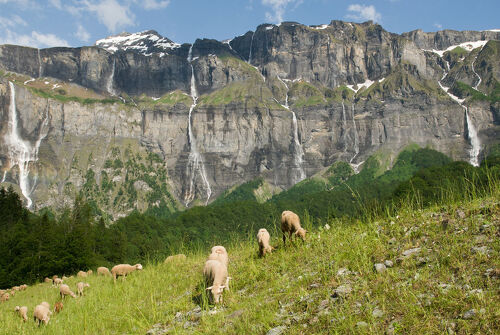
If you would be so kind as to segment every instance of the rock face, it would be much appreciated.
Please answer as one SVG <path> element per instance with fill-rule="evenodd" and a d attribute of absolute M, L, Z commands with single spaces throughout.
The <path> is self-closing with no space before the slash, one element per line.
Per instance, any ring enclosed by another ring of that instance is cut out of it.
<path fill-rule="evenodd" d="M 479 160 L 490 144 L 499 141 L 500 106 L 496 95 L 500 73 L 500 33 L 491 31 L 479 32 L 444 31 L 436 33 L 411 32 L 400 35 L 394 34 L 371 22 L 361 24 L 333 21 L 328 25 L 310 26 L 289 22 L 278 25 L 260 25 L 256 30 L 228 41 L 198 40 L 192 45 L 179 45 L 153 31 L 109 37 L 91 47 L 38 49 L 8 45 L 0 46 L 0 157 L 3 182 L 19 185 L 20 172 L 4 139 L 9 130 L 9 112 L 14 102 L 20 139 L 34 147 L 39 144 L 38 154 L 28 163 L 29 196 L 35 207 L 68 205 L 81 189 L 102 203 L 117 218 L 135 208 L 142 210 L 152 206 L 167 206 L 171 211 L 181 206 L 190 188 L 195 190 L 195 204 L 213 200 L 228 187 L 262 176 L 274 186 L 285 188 L 339 160 L 350 162 L 354 167 L 375 152 L 388 152 L 392 158 L 409 142 L 432 147 L 457 159 L 471 160 L 471 148 L 479 142 L 482 150 L 474 157 Z M 206 174 L 206 181 L 200 176 L 188 179 L 191 170 L 189 124 Z M 463 43 L 481 41 L 480 46 L 469 50 L 449 48 Z M 17 94 L 13 103 L 10 82 Z M 207 182 L 213 192 L 207 200 Z M 193 100 L 193 84 L 197 94 Z"/>

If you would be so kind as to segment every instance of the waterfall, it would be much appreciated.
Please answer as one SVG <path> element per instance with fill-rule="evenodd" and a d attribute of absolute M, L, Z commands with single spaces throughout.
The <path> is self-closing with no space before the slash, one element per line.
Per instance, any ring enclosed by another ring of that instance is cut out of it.
<path fill-rule="evenodd" d="M 40 49 L 36 49 L 38 50 L 38 55 L 39 69 L 38 78 L 42 77 L 42 63 L 40 53 Z"/>
<path fill-rule="evenodd" d="M 252 35 L 250 47 L 248 60 L 247 63 L 251 64 L 252 54 L 253 42 L 255 33 L 254 31 Z"/>
<path fill-rule="evenodd" d="M 296 115 L 294 111 L 289 108 L 288 99 L 289 93 L 289 89 L 287 84 L 278 76 L 276 77 L 282 82 L 286 89 L 285 104 L 281 106 L 288 110 L 292 113 L 293 131 L 293 141 L 294 151 L 293 156 L 295 168 L 299 169 L 298 170 L 298 177 L 293 179 L 293 183 L 295 184 L 301 181 L 306 178 L 306 175 L 303 166 L 303 160 L 304 152 L 301 144 L 299 139 L 298 130 L 298 125 Z"/>
<path fill-rule="evenodd" d="M 352 105 L 352 120 L 353 124 L 354 140 L 354 149 L 355 155 L 351 158 L 350 163 L 351 165 L 353 161 L 359 153 L 359 139 L 356 124 L 355 120 L 355 116 L 354 103 Z"/>
<path fill-rule="evenodd" d="M 206 204 L 208 204 L 212 192 L 206 173 L 204 164 L 201 155 L 198 151 L 196 141 L 192 131 L 192 113 L 197 104 L 198 95 L 197 94 L 194 70 L 192 63 L 192 44 L 188 53 L 187 60 L 190 64 L 192 72 L 191 79 L 190 94 L 193 100 L 193 103 L 190 108 L 188 118 L 188 141 L 190 148 L 188 163 L 186 167 L 186 174 L 189 181 L 189 187 L 184 197 L 186 208 L 190 202 L 194 200 L 195 194 L 195 183 L 196 173 L 198 173 L 206 187 L 207 191 L 207 197 Z"/>
<path fill-rule="evenodd" d="M 476 85 L 473 88 L 477 91 L 478 91 L 478 87 L 481 83 L 482 80 L 478 73 L 475 71 L 474 64 L 477 59 L 477 58 L 479 54 L 479 53 L 478 54 L 475 58 L 471 65 L 472 70 L 474 74 L 478 77 L 478 81 Z"/>
<path fill-rule="evenodd" d="M 465 121 L 468 133 L 467 137 L 471 146 L 469 153 L 469 161 L 471 165 L 475 166 L 479 166 L 479 155 L 481 148 L 481 144 L 477 134 L 477 132 L 470 118 L 468 112 L 468 108 L 464 104 L 465 99 L 461 99 L 449 92 L 449 87 L 444 86 L 441 82 L 446 78 L 450 69 L 449 62 L 446 61 L 446 65 L 447 69 L 445 70 L 441 79 L 438 83 L 442 90 L 456 102 L 465 110 Z M 479 82 L 474 89 L 476 89 L 480 82 Z M 475 72 L 473 68 L 474 74 Z"/>
<path fill-rule="evenodd" d="M 4 170 L 3 177 L 1 182 L 4 183 L 6 178 L 7 170 Z"/>
<path fill-rule="evenodd" d="M 343 127 L 343 134 L 344 148 L 344 152 L 348 151 L 347 150 L 347 122 L 346 118 L 344 101 L 342 99 L 342 109 Z"/>
<path fill-rule="evenodd" d="M 17 120 L 16 99 L 16 93 L 14 84 L 9 81 L 10 95 L 9 117 L 8 124 L 8 129 L 5 138 L 5 142 L 8 148 L 8 155 L 10 162 L 10 168 L 17 165 L 19 169 L 19 184 L 21 191 L 27 202 L 27 207 L 31 209 L 32 203 L 30 196 L 36 184 L 36 180 L 30 188 L 29 177 L 29 163 L 38 160 L 38 152 L 41 142 L 47 134 L 48 119 L 46 115 L 41 125 L 40 133 L 34 147 L 29 142 L 22 139 L 19 132 Z M 4 171 L 3 182 L 5 179 L 6 171 Z"/>
<path fill-rule="evenodd" d="M 107 91 L 110 95 L 115 96 L 116 94 L 116 92 L 114 90 L 113 85 L 115 70 L 115 64 L 116 62 L 114 58 L 113 60 L 113 64 L 111 73 L 109 77 L 108 78 L 106 87 Z"/>
<path fill-rule="evenodd" d="M 470 155 L 470 163 L 474 166 L 479 166 L 479 161 L 478 157 L 481 149 L 481 144 L 477 134 L 477 132 L 469 116 L 467 107 L 466 109 L 465 107 L 465 113 L 466 125 L 468 133 L 468 138 L 472 147 L 471 146 Z"/>

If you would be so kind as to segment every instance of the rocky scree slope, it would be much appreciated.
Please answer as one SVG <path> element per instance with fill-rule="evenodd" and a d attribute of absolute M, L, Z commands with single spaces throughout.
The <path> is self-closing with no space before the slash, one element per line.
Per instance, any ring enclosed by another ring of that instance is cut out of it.
<path fill-rule="evenodd" d="M 163 206 L 170 210 L 210 202 L 231 186 L 261 176 L 274 187 L 284 189 L 338 161 L 347 161 L 358 169 L 366 157 L 380 150 L 396 153 L 410 142 L 432 147 L 453 157 L 477 164 L 490 145 L 499 141 L 499 45 L 500 33 L 493 31 L 472 32 L 443 31 L 435 33 L 416 31 L 399 35 L 387 32 L 379 25 L 368 22 L 360 24 L 332 20 L 329 25 L 307 26 L 290 21 L 277 25 L 266 24 L 226 42 L 199 38 L 192 44 L 179 45 L 153 31 L 109 37 L 90 47 L 37 49 L 8 45 L 0 46 L 0 137 L 0 158 L 3 182 L 19 185 L 28 205 L 32 202 L 35 208 L 66 205 L 85 187 L 87 196 L 98 201 L 108 199 L 105 209 L 115 217 L 125 215 L 134 208 L 143 210 L 151 206 Z M 12 131 L 12 111 L 16 118 L 17 145 L 5 140 Z"/>

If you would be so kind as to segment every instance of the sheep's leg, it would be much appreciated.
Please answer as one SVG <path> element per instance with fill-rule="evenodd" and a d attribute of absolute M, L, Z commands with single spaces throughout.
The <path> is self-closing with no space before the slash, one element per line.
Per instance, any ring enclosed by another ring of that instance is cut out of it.
<path fill-rule="evenodd" d="M 286 236 L 284 232 L 283 233 L 283 237 L 282 235 L 284 246 L 285 248 L 286 246 Z"/>

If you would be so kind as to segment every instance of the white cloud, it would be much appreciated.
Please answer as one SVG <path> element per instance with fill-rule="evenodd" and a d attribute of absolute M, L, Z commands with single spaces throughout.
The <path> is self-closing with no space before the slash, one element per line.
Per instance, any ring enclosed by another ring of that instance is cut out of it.
<path fill-rule="evenodd" d="M 49 0 L 49 1 L 52 5 L 58 9 L 62 9 L 62 7 L 61 0 Z"/>
<path fill-rule="evenodd" d="M 70 46 L 65 40 L 60 38 L 53 34 L 45 34 L 34 31 L 32 31 L 30 35 L 28 34 L 18 34 L 6 28 L 0 35 L 0 44 L 10 44 L 21 45 L 40 48 L 41 47 Z"/>
<path fill-rule="evenodd" d="M 85 0 L 81 2 L 84 6 L 84 9 L 93 13 L 97 16 L 99 22 L 105 25 L 110 32 L 116 32 L 117 30 L 127 26 L 131 26 L 135 25 L 135 15 L 131 11 L 128 4 L 121 4 L 115 0 L 111 0 L 91 1 Z"/>
<path fill-rule="evenodd" d="M 271 8 L 273 12 L 266 12 L 265 15 L 267 20 L 278 23 L 282 22 L 287 6 L 291 4 L 295 4 L 294 9 L 298 7 L 299 5 L 303 3 L 303 0 L 262 0 L 262 4 Z"/>
<path fill-rule="evenodd" d="M 442 24 L 438 23 L 435 23 L 434 26 L 435 27 L 440 30 L 442 30 L 443 27 Z"/>
<path fill-rule="evenodd" d="M 9 18 L 4 17 L 0 17 L 0 27 L 4 27 L 5 28 L 10 27 L 23 26 L 27 26 L 27 23 L 22 18 L 17 15 L 13 15 Z"/>
<path fill-rule="evenodd" d="M 7 3 L 20 5 L 20 6 L 24 8 L 30 6 L 34 5 L 34 3 L 30 0 L 0 0 L 0 4 L 7 4 Z"/>
<path fill-rule="evenodd" d="M 91 36 L 90 35 L 83 26 L 79 24 L 76 32 L 75 35 L 77 38 L 84 42 L 88 42 L 89 41 Z"/>
<path fill-rule="evenodd" d="M 370 20 L 376 22 L 380 22 L 382 18 L 381 14 L 377 11 L 373 5 L 367 6 L 368 5 L 353 4 L 348 7 L 347 10 L 352 13 L 346 15 L 346 18 L 358 21 L 365 21 Z"/>
<path fill-rule="evenodd" d="M 144 9 L 149 10 L 159 9 L 167 7 L 170 3 L 170 0 L 144 0 L 140 0 L 136 2 L 141 5 Z"/>

